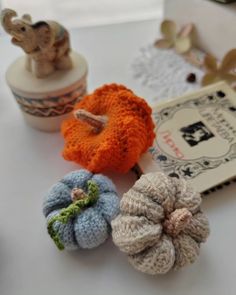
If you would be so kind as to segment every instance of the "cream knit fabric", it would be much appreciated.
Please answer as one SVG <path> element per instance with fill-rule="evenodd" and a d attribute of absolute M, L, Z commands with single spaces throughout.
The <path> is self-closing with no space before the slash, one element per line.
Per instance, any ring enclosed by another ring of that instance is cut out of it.
<path fill-rule="evenodd" d="M 201 198 L 200 194 L 194 191 L 184 179 L 171 178 L 162 173 L 158 172 L 143 175 L 128 192 L 124 194 L 120 204 L 121 212 L 112 222 L 112 233 L 114 242 L 123 252 L 127 253 L 131 264 L 137 269 L 148 274 L 163 274 L 167 272 L 172 268 L 177 269 L 195 261 L 199 253 L 200 243 L 205 241 L 209 234 L 209 224 L 207 218 L 200 210 Z"/>

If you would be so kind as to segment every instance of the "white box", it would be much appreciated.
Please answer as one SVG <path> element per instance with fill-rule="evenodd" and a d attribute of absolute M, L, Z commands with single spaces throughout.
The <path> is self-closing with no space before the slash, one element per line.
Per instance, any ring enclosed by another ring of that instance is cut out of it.
<path fill-rule="evenodd" d="M 194 23 L 196 27 L 196 37 L 195 41 L 197 46 L 205 51 L 214 55 L 220 60 L 229 49 L 236 48 L 236 3 L 229 4 L 227 5 L 208 0 L 165 0 L 165 10 L 164 14 L 166 19 L 170 19 L 175 21 L 181 25 L 190 22 Z"/>

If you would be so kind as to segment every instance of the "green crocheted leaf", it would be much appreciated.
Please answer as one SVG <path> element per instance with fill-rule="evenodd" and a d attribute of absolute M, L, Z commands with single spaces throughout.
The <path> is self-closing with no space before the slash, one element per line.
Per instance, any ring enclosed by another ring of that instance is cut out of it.
<path fill-rule="evenodd" d="M 78 200 L 75 202 L 71 204 L 66 208 L 62 209 L 58 215 L 57 216 L 53 216 L 48 222 L 47 228 L 49 234 L 54 241 L 57 246 L 59 250 L 63 250 L 64 246 L 60 240 L 60 238 L 56 231 L 55 231 L 53 227 L 55 222 L 59 222 L 63 224 L 65 224 L 72 218 L 81 213 L 82 210 L 88 207 L 93 205 L 98 200 L 99 196 L 99 190 L 98 185 L 94 182 L 90 180 L 87 183 L 87 193 L 83 199 Z"/>

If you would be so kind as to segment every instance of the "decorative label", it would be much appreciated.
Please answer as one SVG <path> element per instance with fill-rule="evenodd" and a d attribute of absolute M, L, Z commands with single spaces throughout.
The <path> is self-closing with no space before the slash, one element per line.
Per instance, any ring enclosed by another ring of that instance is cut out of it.
<path fill-rule="evenodd" d="M 236 176 L 236 94 L 227 84 L 221 82 L 189 95 L 155 107 L 153 111 L 153 115 L 156 125 L 156 130 L 157 136 L 154 145 L 149 150 L 149 156 L 145 155 L 141 160 L 139 164 L 144 173 L 157 170 L 162 170 L 172 176 L 183 177 L 190 181 L 195 188 L 202 192 L 235 176 Z"/>

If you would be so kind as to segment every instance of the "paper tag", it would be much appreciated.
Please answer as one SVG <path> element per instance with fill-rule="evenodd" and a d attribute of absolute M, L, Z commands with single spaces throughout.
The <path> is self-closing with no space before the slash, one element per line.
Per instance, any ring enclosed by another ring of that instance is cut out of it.
<path fill-rule="evenodd" d="M 161 170 L 172 176 L 183 177 L 189 181 L 195 189 L 201 192 L 205 191 L 223 182 L 236 176 L 236 94 L 225 82 L 221 82 L 204 88 L 199 91 L 183 97 L 158 105 L 153 108 L 153 116 L 156 126 L 156 138 L 153 146 L 149 150 L 141 159 L 139 163 L 141 170 L 145 173 Z"/>

